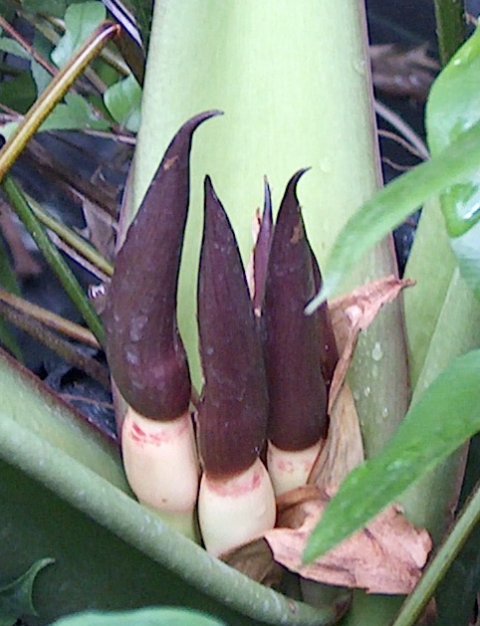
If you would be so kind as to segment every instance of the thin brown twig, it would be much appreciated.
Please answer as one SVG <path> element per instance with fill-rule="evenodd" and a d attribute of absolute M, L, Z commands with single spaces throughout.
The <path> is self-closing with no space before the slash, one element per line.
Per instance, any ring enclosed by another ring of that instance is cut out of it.
<path fill-rule="evenodd" d="M 427 160 L 431 157 L 425 144 L 416 132 L 397 114 L 384 104 L 375 99 L 374 102 L 374 108 L 376 113 L 394 127 L 406 140 L 410 142 L 413 147 L 421 154 L 424 160 Z"/>
<path fill-rule="evenodd" d="M 380 129 L 378 131 L 378 135 L 385 138 L 393 140 L 404 148 L 414 156 L 422 160 L 423 162 L 424 158 L 422 155 L 411 143 L 407 141 L 399 135 L 391 131 Z"/>
<path fill-rule="evenodd" d="M 386 157 L 382 157 L 382 161 L 388 165 L 393 169 L 400 172 L 404 172 L 409 171 L 411 170 L 413 166 L 403 165 L 397 163 L 390 159 Z"/>
<path fill-rule="evenodd" d="M 58 73 L 58 69 L 43 58 L 33 46 L 6 20 L 0 15 L 0 27 L 4 29 L 7 34 L 13 39 L 38 63 L 49 73 L 55 77 Z"/>
<path fill-rule="evenodd" d="M 0 315 L 10 323 L 21 329 L 56 353 L 63 359 L 83 371 L 108 389 L 110 388 L 110 379 L 108 369 L 92 358 L 84 355 L 69 343 L 45 327 L 39 322 L 20 312 L 0 301 Z"/>
<path fill-rule="evenodd" d="M 48 310 L 44 308 L 32 303 L 5 290 L 0 287 L 0 300 L 14 309 L 51 329 L 56 331 L 71 339 L 82 343 L 94 348 L 100 348 L 99 343 L 91 332 L 87 329 Z"/>

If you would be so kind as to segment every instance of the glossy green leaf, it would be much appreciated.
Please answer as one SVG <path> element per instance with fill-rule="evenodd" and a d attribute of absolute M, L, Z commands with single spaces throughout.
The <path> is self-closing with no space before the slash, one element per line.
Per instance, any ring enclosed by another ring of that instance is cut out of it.
<path fill-rule="evenodd" d="M 225 623 L 201 613 L 184 609 L 167 607 L 165 608 L 151 608 L 135 611 L 116 613 L 84 613 L 70 617 L 63 618 L 55 622 L 52 626 L 171 626 L 225 626 Z"/>
<path fill-rule="evenodd" d="M 63 67 L 91 34 L 106 18 L 106 11 L 104 5 L 100 2 L 91 1 L 69 6 L 65 14 L 65 20 L 66 32 L 51 55 L 51 58 L 58 67 Z"/>
<path fill-rule="evenodd" d="M 323 289 L 306 309 L 311 313 L 322 301 L 328 298 L 337 290 L 345 276 L 354 268 L 365 253 L 421 206 L 428 199 L 438 194 L 459 181 L 477 174 L 480 164 L 480 124 L 476 124 L 464 133 L 446 149 L 437 156 L 413 169 L 386 186 L 360 208 L 348 222 L 336 240 L 328 262 Z"/>
<path fill-rule="evenodd" d="M 105 105 L 115 121 L 128 130 L 133 132 L 137 132 L 140 126 L 142 89 L 132 74 L 126 78 L 112 85 L 104 94 L 104 101 Z"/>
<path fill-rule="evenodd" d="M 433 156 L 438 155 L 480 120 L 480 94 L 478 88 L 478 78 L 480 74 L 480 30 L 477 30 L 455 55 L 433 85 L 427 106 L 426 123 L 429 145 Z M 480 294 L 480 214 L 478 208 L 480 201 L 480 175 L 477 171 L 444 191 L 440 200 L 450 241 L 457 258 L 461 272 L 467 283 L 479 298 Z"/>
<path fill-rule="evenodd" d="M 33 587 L 37 576 L 41 570 L 54 562 L 53 559 L 45 558 L 34 563 L 25 573 L 15 580 L 7 584 L 0 585 L 0 626 L 13 626 L 17 619 L 24 615 L 37 615 L 33 602 Z"/>
<path fill-rule="evenodd" d="M 408 413 L 395 436 L 378 456 L 368 461 L 350 474 L 326 510 L 323 519 L 313 532 L 304 555 L 306 560 L 311 561 L 323 554 L 366 524 L 389 504 L 393 502 L 410 486 L 437 466 L 480 429 L 480 351 L 477 350 L 457 359 L 446 371 L 437 378 Z"/>

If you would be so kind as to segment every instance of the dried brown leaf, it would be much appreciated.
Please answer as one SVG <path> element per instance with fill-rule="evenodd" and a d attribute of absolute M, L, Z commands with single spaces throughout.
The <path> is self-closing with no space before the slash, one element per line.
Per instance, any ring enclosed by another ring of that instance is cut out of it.
<path fill-rule="evenodd" d="M 414 281 L 407 279 L 401 280 L 393 276 L 370 283 L 355 290 L 346 296 L 330 302 L 329 308 L 340 357 L 333 377 L 329 395 L 329 413 L 332 414 L 332 408 L 337 398 L 351 363 L 360 332 L 366 330 L 374 320 L 383 306 L 395 300 L 403 289 L 415 285 Z"/>
<path fill-rule="evenodd" d="M 327 439 L 311 470 L 308 482 L 321 487 L 326 487 L 334 485 L 340 485 L 352 470 L 363 462 L 364 458 L 363 442 L 353 396 L 348 385 L 345 381 L 339 391 L 330 413 L 330 424 Z"/>
<path fill-rule="evenodd" d="M 402 594 L 410 593 L 417 583 L 431 547 L 431 541 L 426 530 L 416 530 L 403 515 L 399 507 L 393 506 L 377 517 L 367 528 L 348 539 L 313 564 L 302 565 L 302 554 L 312 531 L 319 521 L 332 494 L 318 490 L 315 497 L 306 498 L 301 503 L 285 511 L 281 518 L 281 522 L 297 523 L 303 518 L 301 526 L 294 528 L 276 528 L 265 533 L 265 537 L 271 548 L 276 561 L 305 578 L 328 584 L 353 588 L 361 588 L 371 593 Z"/>

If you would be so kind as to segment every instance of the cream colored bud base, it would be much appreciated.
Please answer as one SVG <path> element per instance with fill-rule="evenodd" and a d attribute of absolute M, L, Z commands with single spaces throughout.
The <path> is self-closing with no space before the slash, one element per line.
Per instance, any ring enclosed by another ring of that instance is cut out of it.
<path fill-rule="evenodd" d="M 226 479 L 211 479 L 205 473 L 201 480 L 198 505 L 199 521 L 202 535 L 207 551 L 212 554 L 218 556 L 252 540 L 274 526 L 276 514 L 275 497 L 269 476 L 262 462 L 258 458 L 246 471 Z"/>
<path fill-rule="evenodd" d="M 277 497 L 295 488 L 305 485 L 313 465 L 323 445 L 323 439 L 317 443 L 306 449 L 298 451 L 291 451 L 281 450 L 268 441 L 267 460 L 268 470 Z"/>
<path fill-rule="evenodd" d="M 129 484 L 140 502 L 160 513 L 168 523 L 190 538 L 195 538 L 194 511 L 198 492 L 199 470 L 192 420 L 190 414 L 186 413 L 174 420 L 166 422 L 157 421 L 143 417 L 129 407 L 125 416 L 122 431 L 122 446 L 124 466 Z"/>

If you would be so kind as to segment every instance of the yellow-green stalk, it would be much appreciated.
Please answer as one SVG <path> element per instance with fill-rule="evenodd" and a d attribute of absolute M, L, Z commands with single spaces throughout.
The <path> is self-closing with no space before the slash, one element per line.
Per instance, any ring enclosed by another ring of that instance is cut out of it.
<path fill-rule="evenodd" d="M 265 442 L 268 406 L 267 389 L 261 342 L 240 255 L 232 228 L 208 176 L 205 182 L 205 223 L 200 262 L 198 294 L 198 316 L 201 354 L 205 385 L 198 413 L 198 435 L 200 455 L 204 472 L 201 481 L 198 506 L 199 522 L 206 549 L 213 554 L 220 555 L 259 536 L 275 524 L 275 498 L 269 476 L 259 457 Z"/>

